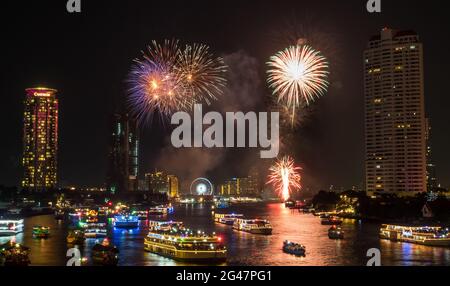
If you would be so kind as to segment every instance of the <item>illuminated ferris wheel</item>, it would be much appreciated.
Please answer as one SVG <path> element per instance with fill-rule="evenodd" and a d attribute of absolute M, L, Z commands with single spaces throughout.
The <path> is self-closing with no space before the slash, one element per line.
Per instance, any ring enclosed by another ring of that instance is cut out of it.
<path fill-rule="evenodd" d="M 204 178 L 196 178 L 191 184 L 190 188 L 190 192 L 192 195 L 201 196 L 208 196 L 213 195 L 213 186 L 211 182 L 208 179 Z"/>

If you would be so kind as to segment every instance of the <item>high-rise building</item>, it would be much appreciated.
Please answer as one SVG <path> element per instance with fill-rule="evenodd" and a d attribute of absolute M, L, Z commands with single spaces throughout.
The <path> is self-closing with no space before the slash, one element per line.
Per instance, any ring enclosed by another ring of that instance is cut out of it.
<path fill-rule="evenodd" d="M 259 180 L 260 180 L 258 169 L 255 167 L 251 168 L 247 177 L 239 178 L 233 178 L 218 186 L 218 194 L 225 196 L 231 196 L 252 197 L 257 197 L 261 196 L 262 192 L 261 187 Z"/>
<path fill-rule="evenodd" d="M 107 189 L 112 193 L 121 193 L 129 191 L 134 191 L 138 190 L 138 176 L 139 142 L 139 138 L 135 121 L 129 118 L 128 114 L 121 114 L 117 113 L 112 116 L 111 123 L 111 134 L 109 148 L 107 183 Z"/>
<path fill-rule="evenodd" d="M 169 192 L 169 183 L 167 174 L 164 172 L 155 170 L 155 172 L 145 174 L 145 177 L 148 184 L 148 190 L 156 194 L 168 194 Z"/>
<path fill-rule="evenodd" d="M 55 188 L 57 185 L 57 162 L 58 140 L 58 100 L 56 97 L 57 90 L 42 87 L 26 89 L 26 93 L 24 113 L 23 148 L 23 162 L 24 174 L 22 182 L 22 187 L 26 189 L 38 191 Z"/>
<path fill-rule="evenodd" d="M 168 178 L 168 182 L 169 192 L 168 194 L 170 198 L 175 198 L 179 196 L 179 189 L 180 187 L 178 177 L 177 177 L 174 175 L 168 175 L 167 178 Z"/>
<path fill-rule="evenodd" d="M 427 174 L 426 173 L 427 185 L 427 189 L 428 191 L 432 191 L 438 188 L 438 184 L 436 176 L 436 166 L 433 161 L 432 150 L 431 142 L 432 134 L 432 130 L 431 123 L 429 118 L 426 118 L 426 158 L 427 164 L 426 168 Z"/>
<path fill-rule="evenodd" d="M 371 192 L 392 192 L 402 195 L 406 195 L 426 191 L 426 146 L 425 139 L 426 129 L 425 125 L 423 55 L 423 47 L 417 34 L 412 31 L 398 31 L 386 28 L 370 40 L 364 54 L 365 128 L 366 158 L 366 191 Z"/>
<path fill-rule="evenodd" d="M 220 195 L 225 196 L 240 196 L 240 179 L 236 178 L 232 178 L 234 179 L 229 180 L 222 184 L 218 186 L 218 191 Z"/>

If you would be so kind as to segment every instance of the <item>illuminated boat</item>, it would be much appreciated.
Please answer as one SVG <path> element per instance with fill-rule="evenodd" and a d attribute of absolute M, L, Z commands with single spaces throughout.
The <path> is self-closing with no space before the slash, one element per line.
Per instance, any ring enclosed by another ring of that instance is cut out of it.
<path fill-rule="evenodd" d="M 272 233 L 272 227 L 269 221 L 261 219 L 235 219 L 234 223 L 233 224 L 233 229 L 254 234 L 271 235 Z"/>
<path fill-rule="evenodd" d="M 30 264 L 29 253 L 30 252 L 29 248 L 21 245 L 12 241 L 5 244 L 0 245 L 0 266 L 27 266 Z"/>
<path fill-rule="evenodd" d="M 107 236 L 107 231 L 106 224 L 104 223 L 89 223 L 83 225 L 84 230 L 84 234 L 85 238 L 103 238 Z"/>
<path fill-rule="evenodd" d="M 179 229 L 184 229 L 183 222 L 171 221 L 149 221 L 148 224 L 149 230 L 159 232 L 166 232 L 175 231 Z"/>
<path fill-rule="evenodd" d="M 98 210 L 98 217 L 107 217 L 109 212 L 109 208 L 107 207 L 99 207 Z"/>
<path fill-rule="evenodd" d="M 71 210 L 68 215 L 69 215 L 70 218 L 73 219 L 77 220 L 78 219 L 82 216 L 82 214 L 79 210 L 75 209 L 76 210 Z"/>
<path fill-rule="evenodd" d="M 98 218 L 95 216 L 89 216 L 85 218 L 84 221 L 86 223 L 96 223 L 98 222 Z"/>
<path fill-rule="evenodd" d="M 283 252 L 297 256 L 305 256 L 306 252 L 306 247 L 300 244 L 288 241 L 284 241 L 283 244 L 283 249 L 282 247 Z"/>
<path fill-rule="evenodd" d="M 102 243 L 103 244 L 96 244 L 92 249 L 92 254 L 91 256 L 94 264 L 105 266 L 115 266 L 118 264 L 119 258 L 118 253 L 119 255 L 119 251 L 115 246 L 111 246 L 108 240 L 104 239 Z"/>
<path fill-rule="evenodd" d="M 174 222 L 158 222 L 152 227 L 144 241 L 145 250 L 156 254 L 176 260 L 195 262 L 218 262 L 226 260 L 227 252 L 226 248 L 221 242 L 221 238 L 216 236 L 208 236 L 201 232 L 197 232 L 195 233 L 183 227 L 182 224 Z"/>
<path fill-rule="evenodd" d="M 166 213 L 164 209 L 162 208 L 150 208 L 148 211 L 148 215 L 154 216 L 158 216 L 165 215 Z"/>
<path fill-rule="evenodd" d="M 291 209 L 295 208 L 295 203 L 297 203 L 293 200 L 286 200 L 285 203 L 285 207 Z"/>
<path fill-rule="evenodd" d="M 71 230 L 73 231 L 69 231 L 69 233 L 66 239 L 67 243 L 70 245 L 81 245 L 84 243 L 85 239 L 85 235 L 83 230 Z"/>
<path fill-rule="evenodd" d="M 114 218 L 114 227 L 119 228 L 137 228 L 139 225 L 139 220 L 137 216 L 127 215 L 116 215 Z"/>
<path fill-rule="evenodd" d="M 344 239 L 344 232 L 341 228 L 334 225 L 328 230 L 328 236 L 330 239 L 334 239 L 338 240 L 340 239 Z"/>
<path fill-rule="evenodd" d="M 12 236 L 17 234 L 23 232 L 24 224 L 23 218 L 18 220 L 0 220 L 0 236 Z"/>
<path fill-rule="evenodd" d="M 226 201 L 226 200 L 222 198 L 222 199 L 217 200 L 215 203 L 215 207 L 218 209 L 225 209 L 230 207 L 230 205 L 229 201 Z"/>
<path fill-rule="evenodd" d="M 20 208 L 12 208 L 8 209 L 7 213 L 13 215 L 20 215 L 22 213 L 22 209 Z"/>
<path fill-rule="evenodd" d="M 71 219 L 78 220 L 82 219 L 83 217 L 87 216 L 90 211 L 90 209 L 86 207 L 79 207 L 74 209 L 69 212 L 69 216 Z"/>
<path fill-rule="evenodd" d="M 242 219 L 244 216 L 241 214 L 215 214 L 215 222 L 227 225 L 233 225 L 236 219 Z"/>
<path fill-rule="evenodd" d="M 132 215 L 137 217 L 140 220 L 147 220 L 148 218 L 149 212 L 147 211 L 134 211 L 133 210 Z"/>
<path fill-rule="evenodd" d="M 151 208 L 148 211 L 148 215 L 165 215 L 173 213 L 174 209 L 173 206 L 169 204 L 170 205 L 163 205 Z"/>
<path fill-rule="evenodd" d="M 429 246 L 437 246 L 450 247 L 450 238 L 449 229 L 440 227 L 418 226 L 419 227 L 392 225 L 384 224 L 380 229 L 380 238 L 395 241 L 411 243 L 419 244 Z"/>
<path fill-rule="evenodd" d="M 340 225 L 344 222 L 342 220 L 336 217 L 328 217 L 330 218 L 325 218 L 321 220 L 321 224 L 324 225 Z"/>
<path fill-rule="evenodd" d="M 191 198 L 186 198 L 184 199 L 179 199 L 178 203 L 179 202 L 181 204 L 193 204 L 195 203 L 195 199 Z"/>
<path fill-rule="evenodd" d="M 34 238 L 48 238 L 50 235 L 50 228 L 45 226 L 34 226 L 33 229 L 32 234 Z"/>

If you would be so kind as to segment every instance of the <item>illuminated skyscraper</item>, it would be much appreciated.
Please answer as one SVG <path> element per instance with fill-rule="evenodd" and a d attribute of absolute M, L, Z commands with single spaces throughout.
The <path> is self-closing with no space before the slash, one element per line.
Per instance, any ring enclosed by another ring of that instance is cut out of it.
<path fill-rule="evenodd" d="M 427 190 L 430 191 L 434 191 L 438 186 L 438 184 L 436 176 L 436 166 L 433 161 L 431 140 L 432 134 L 432 130 L 431 123 L 429 118 L 426 118 L 426 146 L 427 174 Z"/>
<path fill-rule="evenodd" d="M 55 188 L 57 185 L 57 162 L 58 140 L 58 100 L 56 97 L 57 90 L 41 87 L 34 88 L 26 89 L 26 96 L 24 104 L 24 108 L 23 159 L 24 174 L 22 182 L 22 187 L 26 189 L 38 191 Z"/>
<path fill-rule="evenodd" d="M 109 149 L 109 160 L 107 179 L 107 189 L 112 193 L 121 193 L 129 191 L 134 191 L 138 190 L 138 178 L 139 138 L 135 122 L 129 118 L 128 114 L 117 114 L 112 115 L 111 126 L 111 139 Z"/>
<path fill-rule="evenodd" d="M 180 187 L 178 177 L 174 175 L 168 175 L 169 196 L 170 198 L 174 198 L 179 196 L 179 189 Z"/>
<path fill-rule="evenodd" d="M 374 36 L 369 42 L 368 47 L 364 53 L 365 126 L 366 156 L 366 190 L 370 192 L 393 192 L 403 195 L 426 191 L 426 130 L 424 100 L 423 47 L 417 34 L 411 31 L 397 31 L 385 28 L 380 35 Z"/>

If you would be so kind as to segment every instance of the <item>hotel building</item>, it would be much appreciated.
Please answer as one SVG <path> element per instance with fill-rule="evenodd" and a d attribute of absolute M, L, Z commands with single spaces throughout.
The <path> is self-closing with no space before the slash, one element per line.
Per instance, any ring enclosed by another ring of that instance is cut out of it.
<path fill-rule="evenodd" d="M 57 90 L 42 87 L 26 89 L 26 96 L 24 104 L 24 116 L 23 120 L 24 124 L 23 135 L 23 169 L 24 173 L 22 181 L 22 187 L 29 190 L 40 191 L 56 188 L 57 184 L 57 163 L 58 141 L 58 100 L 56 97 Z"/>

